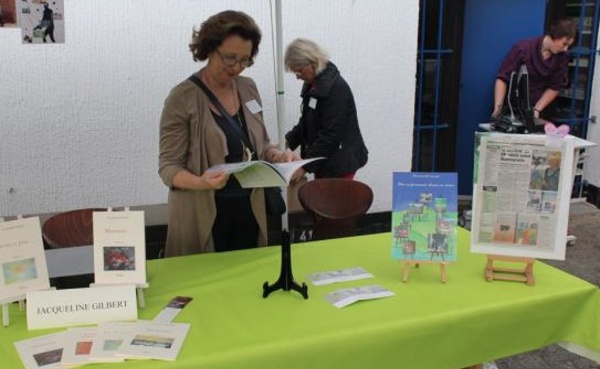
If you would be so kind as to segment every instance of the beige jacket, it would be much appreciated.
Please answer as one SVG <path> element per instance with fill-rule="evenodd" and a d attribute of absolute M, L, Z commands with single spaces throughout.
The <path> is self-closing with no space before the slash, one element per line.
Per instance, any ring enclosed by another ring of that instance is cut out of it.
<path fill-rule="evenodd" d="M 173 88 L 165 101 L 160 123 L 159 162 L 159 174 L 164 183 L 170 188 L 168 203 L 168 228 L 166 246 L 166 257 L 168 257 L 215 251 L 211 232 L 216 213 L 216 209 L 213 190 L 196 191 L 173 188 L 172 183 L 173 178 L 179 171 L 186 170 L 199 176 L 211 166 L 223 163 L 228 152 L 226 138 L 223 132 L 213 118 L 209 108 L 209 99 L 200 88 L 191 81 L 185 80 Z M 265 160 L 265 153 L 274 146 L 270 141 L 264 124 L 262 110 L 253 114 L 247 106 L 255 101 L 262 108 L 260 96 L 253 80 L 247 77 L 237 76 L 236 81 L 250 138 L 260 159 Z M 253 211 L 259 225 L 259 245 L 267 245 L 267 228 L 263 189 L 254 189 L 251 195 L 251 200 Z"/>

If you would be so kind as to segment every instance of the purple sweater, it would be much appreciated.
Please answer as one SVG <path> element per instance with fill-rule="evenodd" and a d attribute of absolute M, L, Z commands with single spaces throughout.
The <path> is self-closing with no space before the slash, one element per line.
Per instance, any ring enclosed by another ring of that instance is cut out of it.
<path fill-rule="evenodd" d="M 567 53 L 563 52 L 556 54 L 552 54 L 548 59 L 544 60 L 541 52 L 543 36 L 520 41 L 513 46 L 503 61 L 496 77 L 508 83 L 512 71 L 518 72 L 520 65 L 526 64 L 529 77 L 530 97 L 530 103 L 532 108 L 546 89 L 559 90 L 568 86 L 568 67 L 569 57 Z"/>

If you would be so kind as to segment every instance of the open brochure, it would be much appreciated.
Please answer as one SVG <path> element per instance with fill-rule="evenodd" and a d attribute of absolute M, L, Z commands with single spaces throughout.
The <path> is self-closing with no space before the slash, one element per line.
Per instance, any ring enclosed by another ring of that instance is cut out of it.
<path fill-rule="evenodd" d="M 379 285 L 371 285 L 367 286 L 340 289 L 330 293 L 324 298 L 337 308 L 341 308 L 356 302 L 365 300 L 376 299 L 392 296 L 395 294 L 391 291 Z"/>
<path fill-rule="evenodd" d="M 279 187 L 289 184 L 294 173 L 301 167 L 313 161 L 324 159 L 321 157 L 282 163 L 271 163 L 264 161 L 250 161 L 246 162 L 218 164 L 208 169 L 207 172 L 217 172 L 222 171 L 226 173 L 230 173 L 234 175 L 242 187 L 246 188 L 265 187 Z"/>

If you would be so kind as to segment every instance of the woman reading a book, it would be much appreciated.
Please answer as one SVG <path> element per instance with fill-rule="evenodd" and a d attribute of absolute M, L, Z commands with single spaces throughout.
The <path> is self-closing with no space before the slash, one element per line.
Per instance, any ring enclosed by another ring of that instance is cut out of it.
<path fill-rule="evenodd" d="M 299 38 L 288 45 L 284 57 L 285 69 L 295 74 L 297 78 L 304 81 L 301 92 L 302 99 L 300 120 L 296 126 L 285 135 L 287 147 L 293 150 L 300 146 L 301 158 L 306 159 L 320 157 L 327 158 L 306 165 L 295 173 L 294 178 L 302 177 L 306 171 L 314 173 L 316 178 L 328 178 L 335 177 L 353 179 L 357 170 L 365 165 L 368 159 L 368 152 L 359 127 L 355 102 L 351 89 L 335 65 L 330 61 L 326 52 L 318 45 L 310 40 Z"/>
<path fill-rule="evenodd" d="M 162 180 L 170 188 L 168 204 L 168 228 L 166 246 L 166 257 L 205 252 L 250 248 L 267 244 L 267 230 L 263 188 L 243 189 L 234 177 L 221 172 L 206 172 L 213 165 L 257 159 L 273 162 L 291 161 L 300 158 L 289 150 L 282 152 L 270 140 L 263 121 L 261 98 L 252 79 L 240 76 L 241 72 L 253 64 L 261 39 L 260 29 L 251 17 L 240 11 L 224 11 L 208 18 L 198 30 L 194 30 L 189 47 L 195 61 L 206 62 L 204 66 L 191 77 L 175 86 L 166 98 L 160 122 L 159 173 Z"/>

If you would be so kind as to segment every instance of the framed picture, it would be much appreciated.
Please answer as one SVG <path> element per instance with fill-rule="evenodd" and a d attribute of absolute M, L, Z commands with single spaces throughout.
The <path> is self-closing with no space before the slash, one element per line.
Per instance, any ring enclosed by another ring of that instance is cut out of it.
<path fill-rule="evenodd" d="M 563 139 L 550 141 L 545 135 L 529 135 L 494 133 L 476 133 L 472 220 L 471 247 L 472 252 L 511 256 L 547 259 L 564 259 L 565 254 L 570 197 L 573 181 L 574 159 L 574 143 L 568 136 Z"/>

